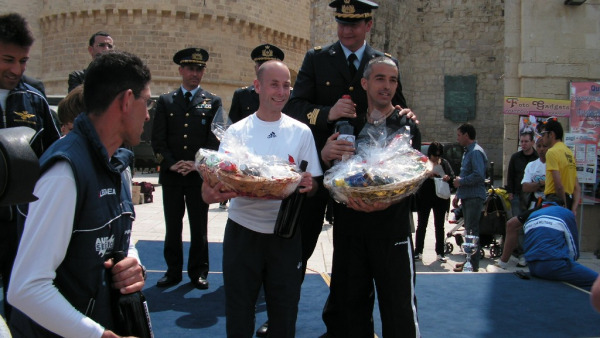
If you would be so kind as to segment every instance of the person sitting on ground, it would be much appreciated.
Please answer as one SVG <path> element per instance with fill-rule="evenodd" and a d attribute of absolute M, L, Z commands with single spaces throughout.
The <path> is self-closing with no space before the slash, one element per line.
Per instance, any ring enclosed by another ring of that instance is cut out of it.
<path fill-rule="evenodd" d="M 543 204 L 542 208 L 532 213 L 524 225 L 525 237 L 524 247 L 526 259 L 529 263 L 529 268 L 532 275 L 541 278 L 553 280 L 565 281 L 580 287 L 591 287 L 598 277 L 598 273 L 577 262 L 580 254 L 579 250 L 578 233 L 575 217 L 572 211 L 554 203 L 548 202 Z"/>
<path fill-rule="evenodd" d="M 598 273 L 577 262 L 579 254 L 578 232 L 574 214 L 571 210 L 561 206 L 559 202 L 543 202 L 539 209 L 526 212 L 518 216 L 511 218 L 507 224 L 510 223 L 512 229 L 518 230 L 526 219 L 523 229 L 525 234 L 524 243 L 525 257 L 528 263 L 531 275 L 540 278 L 567 282 L 580 287 L 590 287 L 598 277 Z M 513 237 L 517 233 L 513 230 Z"/>
<path fill-rule="evenodd" d="M 66 97 L 59 102 L 58 107 L 58 117 L 61 125 L 60 129 L 62 136 L 67 135 L 73 128 L 73 123 L 75 119 L 81 112 L 85 111 L 85 105 L 83 99 L 83 85 L 79 85 L 72 90 Z"/>

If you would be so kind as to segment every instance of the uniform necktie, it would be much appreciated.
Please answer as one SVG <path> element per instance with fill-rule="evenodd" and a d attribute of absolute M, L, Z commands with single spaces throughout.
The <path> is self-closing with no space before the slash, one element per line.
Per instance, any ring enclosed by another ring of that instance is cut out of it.
<path fill-rule="evenodd" d="M 188 103 L 190 102 L 192 97 L 192 93 L 188 91 L 188 93 L 187 91 L 184 95 Z"/>
<path fill-rule="evenodd" d="M 354 78 L 355 75 L 357 71 L 357 69 L 354 63 L 355 60 L 357 60 L 357 56 L 353 53 L 351 53 L 348 57 L 348 65 L 351 77 Z"/>

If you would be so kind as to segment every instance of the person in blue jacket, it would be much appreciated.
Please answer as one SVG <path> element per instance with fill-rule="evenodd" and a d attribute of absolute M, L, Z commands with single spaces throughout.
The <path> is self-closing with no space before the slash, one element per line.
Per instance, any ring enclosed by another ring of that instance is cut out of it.
<path fill-rule="evenodd" d="M 540 278 L 567 282 L 580 287 L 591 287 L 598 276 L 598 273 L 577 262 L 580 255 L 577 227 L 574 214 L 568 209 L 551 202 L 545 202 L 540 209 L 531 213 L 524 225 L 524 231 L 525 235 L 524 242 L 525 257 L 529 265 L 531 275 Z"/>

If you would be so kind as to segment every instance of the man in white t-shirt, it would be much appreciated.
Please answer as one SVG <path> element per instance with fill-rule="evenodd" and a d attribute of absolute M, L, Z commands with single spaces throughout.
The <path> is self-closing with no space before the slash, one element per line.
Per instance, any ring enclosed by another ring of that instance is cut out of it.
<path fill-rule="evenodd" d="M 538 159 L 527 164 L 526 168 L 525 168 L 523 180 L 521 181 L 523 192 L 529 193 L 533 193 L 535 200 L 529 204 L 529 210 L 533 206 L 537 205 L 539 201 L 543 200 L 545 196 L 544 192 L 546 176 L 546 160 L 545 155 L 548 149 L 548 148 L 542 141 L 541 137 L 537 139 L 535 147 L 539 157 Z"/>
<path fill-rule="evenodd" d="M 296 233 L 292 238 L 284 239 L 273 234 L 281 200 L 264 200 L 239 197 L 234 192 L 222 192 L 223 186 L 221 182 L 211 188 L 205 180 L 202 187 L 202 197 L 207 204 L 221 202 L 231 198 L 223 245 L 223 275 L 225 287 L 227 336 L 253 337 L 255 321 L 255 306 L 260 287 L 264 285 L 269 323 L 269 336 L 280 337 L 294 337 L 295 327 L 303 271 L 300 232 Z M 301 193 L 314 193 L 318 187 L 313 177 L 322 175 L 315 143 L 309 127 L 280 112 L 289 98 L 291 82 L 288 66 L 279 61 L 268 61 L 259 68 L 254 85 L 260 100 L 259 110 L 229 127 L 221 143 L 219 151 L 228 151 L 235 153 L 236 149 L 228 148 L 233 140 L 239 140 L 256 155 L 273 155 L 284 161 L 293 157 L 295 164 L 305 160 L 309 163 L 299 185 Z"/>
<path fill-rule="evenodd" d="M 525 169 L 522 182 L 522 192 L 533 193 L 536 200 L 530 202 L 529 210 L 541 203 L 545 196 L 544 194 L 546 175 L 546 153 L 548 149 L 541 137 L 537 139 L 535 147 L 539 157 L 537 160 L 528 163 Z M 519 237 L 519 233 L 523 235 L 523 230 L 522 223 L 516 222 L 516 217 L 512 217 L 507 223 L 506 228 L 506 234 L 504 242 L 503 253 L 501 258 L 494 264 L 503 269 L 507 268 L 511 253 L 518 245 Z M 526 266 L 526 262 L 523 257 L 519 262 L 518 266 Z"/>

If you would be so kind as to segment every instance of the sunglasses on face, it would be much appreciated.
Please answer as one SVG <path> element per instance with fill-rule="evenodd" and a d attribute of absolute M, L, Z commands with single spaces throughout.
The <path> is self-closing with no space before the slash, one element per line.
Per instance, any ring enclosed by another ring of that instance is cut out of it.
<path fill-rule="evenodd" d="M 153 99 L 150 98 L 146 100 L 146 104 L 147 110 L 152 110 L 156 105 L 156 101 Z"/>

